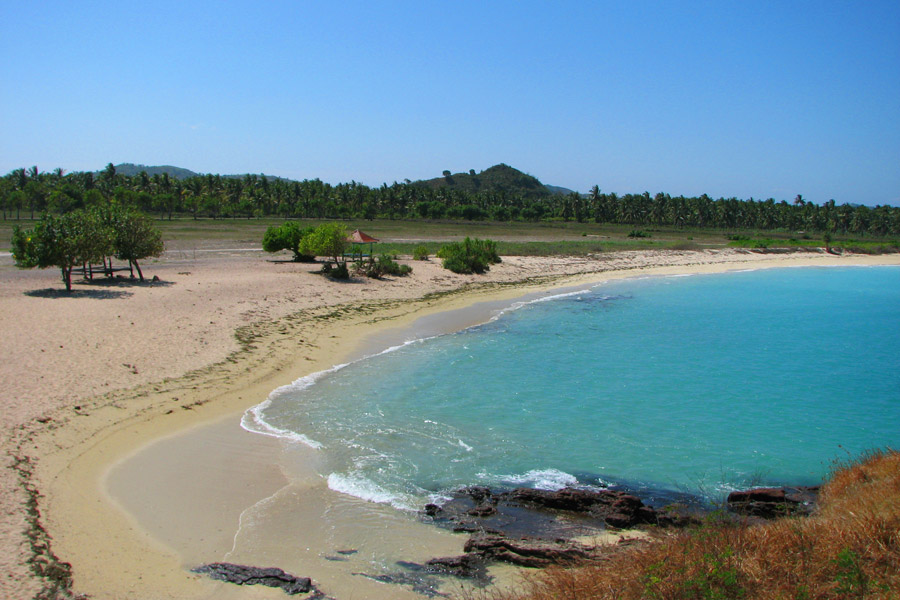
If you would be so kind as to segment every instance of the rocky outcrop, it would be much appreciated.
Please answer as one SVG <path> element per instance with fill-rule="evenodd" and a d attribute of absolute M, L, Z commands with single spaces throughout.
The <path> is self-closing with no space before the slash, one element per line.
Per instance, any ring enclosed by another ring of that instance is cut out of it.
<path fill-rule="evenodd" d="M 585 545 L 571 540 L 560 540 L 548 541 L 535 538 L 512 539 L 499 534 L 475 534 L 465 543 L 464 551 L 489 560 L 495 560 L 530 568 L 539 568 L 554 565 L 584 562 L 598 556 L 596 547 Z"/>
<path fill-rule="evenodd" d="M 643 524 L 657 524 L 657 511 L 645 505 L 638 497 L 620 491 L 604 490 L 588 490 L 572 488 L 566 488 L 556 491 L 522 488 L 503 494 L 506 501 L 529 505 L 544 510 L 558 510 L 585 514 L 602 519 L 609 526 L 620 528 L 628 528 Z"/>
<path fill-rule="evenodd" d="M 818 496 L 819 486 L 809 487 L 759 488 L 742 491 L 737 491 L 730 493 L 727 499 L 727 507 L 738 514 L 766 519 L 772 519 L 788 515 L 796 515 L 800 516 L 809 515 L 814 509 Z"/>
<path fill-rule="evenodd" d="M 457 503 L 450 502 L 442 508 L 432 504 L 426 506 L 424 511 L 426 515 L 436 518 L 445 518 L 454 521 L 456 531 L 490 531 L 496 528 L 494 524 L 512 516 L 522 519 L 524 515 L 514 509 L 521 507 L 531 511 L 531 520 L 540 521 L 542 515 L 551 517 L 563 514 L 574 514 L 602 527 L 631 528 L 645 524 L 669 527 L 680 527 L 697 522 L 696 518 L 678 510 L 658 509 L 645 505 L 640 498 L 622 491 L 569 488 L 554 491 L 529 488 L 520 488 L 505 492 L 495 493 L 482 485 L 461 489 L 456 496 Z M 468 499 L 471 503 L 467 505 L 458 502 L 462 498 Z"/>
<path fill-rule="evenodd" d="M 611 527 L 624 529 L 647 525 L 678 528 L 701 523 L 698 510 L 689 508 L 690 504 L 673 504 L 660 508 L 649 507 L 638 497 L 621 490 L 566 488 L 554 491 L 525 488 L 496 493 L 482 485 L 460 489 L 445 505 L 427 504 L 422 512 L 437 524 L 472 535 L 465 545 L 465 555 L 433 560 L 421 567 L 430 572 L 451 574 L 462 577 L 480 577 L 486 563 L 500 561 L 524 567 L 541 568 L 553 565 L 565 565 L 595 561 L 628 545 L 641 542 L 635 539 L 623 539 L 613 545 L 590 546 L 577 542 L 573 538 L 588 538 Z M 737 513 L 767 518 L 789 514 L 810 514 L 815 504 L 818 488 L 766 488 L 732 493 L 728 499 L 728 508 Z"/>
<path fill-rule="evenodd" d="M 193 572 L 204 574 L 215 580 L 224 581 L 240 585 L 261 585 L 280 588 L 289 595 L 294 595 L 314 591 L 314 586 L 309 578 L 293 576 L 278 568 L 263 568 L 226 563 L 212 563 L 193 569 Z"/>
<path fill-rule="evenodd" d="M 586 545 L 573 540 L 599 535 L 610 528 L 629 528 L 646 524 L 669 526 L 679 526 L 699 522 L 697 518 L 687 513 L 669 509 L 658 510 L 644 504 L 640 498 L 622 491 L 567 488 L 555 491 L 521 488 L 503 492 L 495 492 L 483 486 L 462 488 L 443 506 L 428 503 L 422 512 L 437 524 L 453 530 L 472 534 L 465 546 L 465 556 L 435 559 L 424 567 L 432 571 L 471 577 L 488 562 L 499 561 L 525 567 L 539 568 L 557 564 L 564 565 L 596 560 L 618 548 L 607 544 L 596 546 Z"/>

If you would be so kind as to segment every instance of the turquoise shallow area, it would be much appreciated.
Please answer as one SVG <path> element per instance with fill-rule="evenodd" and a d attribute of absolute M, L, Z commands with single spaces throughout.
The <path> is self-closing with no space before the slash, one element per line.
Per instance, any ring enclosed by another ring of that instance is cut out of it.
<path fill-rule="evenodd" d="M 417 343 L 355 363 L 324 376 L 277 391 L 256 413 L 271 430 L 299 434 L 322 447 L 323 473 L 332 488 L 369 499 L 413 508 L 463 484 L 561 486 L 567 484 L 625 483 L 631 487 L 680 490 L 715 499 L 724 491 L 753 484 L 812 484 L 824 478 L 832 462 L 876 447 L 900 447 L 900 267 L 778 269 L 683 277 L 632 279 L 608 283 L 584 292 L 525 305 L 483 326 Z"/>

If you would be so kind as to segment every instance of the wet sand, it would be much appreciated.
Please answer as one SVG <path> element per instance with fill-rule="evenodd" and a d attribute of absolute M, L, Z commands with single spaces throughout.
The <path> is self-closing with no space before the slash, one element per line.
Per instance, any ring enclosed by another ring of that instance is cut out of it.
<path fill-rule="evenodd" d="M 101 598 L 275 597 L 272 590 L 229 586 L 192 574 L 185 568 L 220 559 L 281 568 L 313 579 L 336 598 L 395 598 L 408 591 L 347 573 L 387 568 L 397 556 L 414 561 L 458 553 L 465 539 L 415 521 L 391 509 L 331 492 L 315 471 L 315 451 L 241 430 L 240 415 L 282 384 L 412 336 L 449 331 L 482 321 L 505 303 L 530 292 L 591 283 L 612 277 L 777 266 L 841 264 L 900 264 L 899 257 L 835 257 L 823 254 L 769 255 L 735 251 L 706 252 L 617 253 L 593 259 L 508 259 L 485 278 L 453 276 L 434 264 L 414 263 L 414 278 L 333 285 L 293 264 L 272 264 L 259 256 L 217 257 L 152 265 L 145 270 L 171 283 L 167 288 L 135 287 L 127 297 L 59 299 L 51 294 L 27 295 L 28 290 L 48 288 L 56 273 L 24 276 L 0 268 L 0 276 L 13 283 L 0 293 L 4 336 L 37 329 L 32 343 L 2 357 L 3 381 L 17 381 L 19 393 L 6 396 L 6 451 L 35 463 L 27 482 L 41 493 L 39 525 L 52 536 L 51 552 L 72 564 L 73 590 Z M 21 538 L 24 492 L 6 469 L 2 499 L 8 518 L 1 533 L 10 568 L 1 590 L 8 597 L 30 597 L 47 582 L 28 573 L 29 544 Z M 55 323 L 59 323 L 80 352 L 55 352 Z M 163 332 L 135 337 L 127 323 L 138 319 L 145 333 L 158 321 Z M 62 372 L 63 382 L 18 377 L 21 373 L 51 373 Z M 135 369 L 111 369 L 124 353 Z M 466 288 L 466 292 L 422 298 L 429 293 Z M 354 554 L 334 555 L 338 550 L 357 550 Z"/>

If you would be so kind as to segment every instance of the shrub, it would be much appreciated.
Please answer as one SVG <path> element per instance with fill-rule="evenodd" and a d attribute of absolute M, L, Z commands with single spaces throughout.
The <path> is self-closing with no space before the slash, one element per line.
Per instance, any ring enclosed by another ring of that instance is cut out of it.
<path fill-rule="evenodd" d="M 425 261 L 429 259 L 428 247 L 424 245 L 418 245 L 413 251 L 413 259 L 418 260 Z"/>
<path fill-rule="evenodd" d="M 646 233 L 641 230 L 632 230 L 628 235 L 629 238 L 646 238 L 651 237 L 650 234 Z"/>
<path fill-rule="evenodd" d="M 489 240 L 471 239 L 467 237 L 463 242 L 457 242 L 443 246 L 436 255 L 442 259 L 443 267 L 453 272 L 462 274 L 483 273 L 489 269 L 490 265 L 500 263 L 501 259 L 496 249 L 496 242 Z"/>
<path fill-rule="evenodd" d="M 379 278 L 385 275 L 405 276 L 412 272 L 412 267 L 395 262 L 391 256 L 387 254 L 383 254 L 376 259 L 372 258 L 357 264 L 357 270 L 363 273 L 368 277 L 373 278 Z"/>
<path fill-rule="evenodd" d="M 309 254 L 300 252 L 299 247 L 301 242 L 304 237 L 314 231 L 313 227 L 302 228 L 298 223 L 289 221 L 279 226 L 272 226 L 268 228 L 264 234 L 262 245 L 264 251 L 269 252 L 276 252 L 286 249 L 293 251 L 293 260 L 299 262 L 312 262 L 315 257 Z"/>
<path fill-rule="evenodd" d="M 350 277 L 346 262 L 342 262 L 334 264 L 327 262 L 322 265 L 321 273 L 333 279 L 339 279 L 346 280 Z"/>
<path fill-rule="evenodd" d="M 304 236 L 300 242 L 299 251 L 304 254 L 328 257 L 332 258 L 335 264 L 343 263 L 342 257 L 348 246 L 346 225 L 335 223 L 325 223 L 315 228 Z"/>

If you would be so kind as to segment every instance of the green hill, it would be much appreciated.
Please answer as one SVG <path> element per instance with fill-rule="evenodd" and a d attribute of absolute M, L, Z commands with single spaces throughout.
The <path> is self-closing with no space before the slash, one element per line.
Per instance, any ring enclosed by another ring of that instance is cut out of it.
<path fill-rule="evenodd" d="M 149 176 L 166 173 L 171 177 L 177 179 L 185 179 L 197 176 L 198 173 L 182 168 L 168 165 L 158 166 L 152 166 L 138 165 L 131 163 L 123 163 L 115 166 L 116 173 L 130 177 L 137 176 L 141 171 L 146 171 Z"/>
<path fill-rule="evenodd" d="M 571 190 L 557 186 L 545 185 L 536 178 L 502 163 L 476 173 L 473 169 L 467 173 L 450 174 L 448 170 L 443 177 L 413 182 L 414 186 L 436 189 L 446 187 L 472 193 L 483 192 L 497 192 L 501 191 L 511 194 L 522 194 L 529 197 L 544 197 L 557 194 L 571 194 Z M 202 174 L 187 169 L 169 165 L 149 166 L 131 163 L 123 163 L 115 166 L 117 173 L 131 178 L 145 170 L 149 176 L 166 173 L 172 178 L 182 180 L 194 177 Z M 232 175 L 221 175 L 222 178 L 244 178 L 242 173 Z M 270 175 L 265 175 L 270 180 L 292 180 Z"/>
<path fill-rule="evenodd" d="M 558 192 L 546 186 L 536 178 L 507 165 L 501 163 L 477 173 L 472 169 L 467 173 L 460 173 L 452 174 L 448 171 L 444 171 L 444 176 L 437 178 L 412 182 L 413 186 L 432 188 L 449 188 L 472 193 L 483 192 L 503 192 L 534 197 L 548 196 Z"/>
<path fill-rule="evenodd" d="M 205 174 L 195 172 L 188 169 L 168 165 L 156 166 L 148 166 L 130 163 L 123 163 L 115 166 L 117 174 L 133 177 L 144 171 L 151 177 L 157 174 L 167 173 L 172 178 L 182 180 Z M 230 175 L 219 175 L 223 178 L 229 179 L 236 178 L 243 178 L 248 174 L 232 174 Z M 270 180 L 279 180 L 290 181 L 292 180 L 270 175 L 260 174 L 256 175 L 263 176 Z"/>

